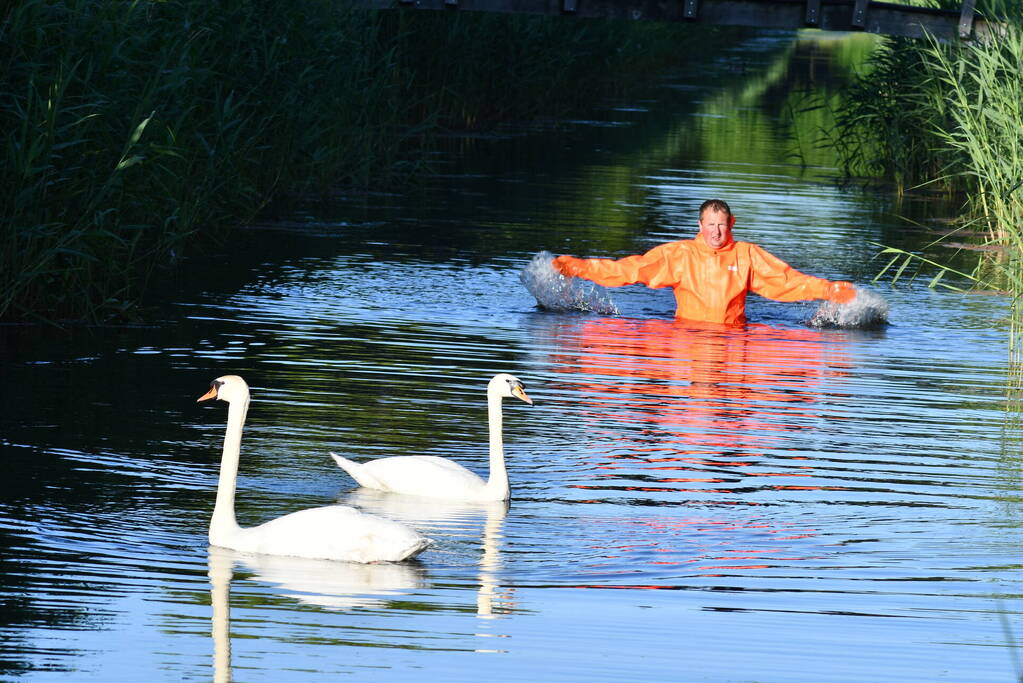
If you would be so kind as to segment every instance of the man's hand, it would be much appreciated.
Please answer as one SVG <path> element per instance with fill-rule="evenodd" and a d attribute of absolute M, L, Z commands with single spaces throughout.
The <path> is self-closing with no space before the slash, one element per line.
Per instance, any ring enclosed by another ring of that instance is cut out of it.
<path fill-rule="evenodd" d="M 555 269 L 562 274 L 569 277 L 575 276 L 579 273 L 580 269 L 576 258 L 568 255 L 561 255 L 555 258 L 554 257 L 552 264 Z"/>
<path fill-rule="evenodd" d="M 828 293 L 827 299 L 835 303 L 844 304 L 851 302 L 857 296 L 857 291 L 855 287 L 851 282 L 843 281 L 836 281 L 832 283 Z"/>

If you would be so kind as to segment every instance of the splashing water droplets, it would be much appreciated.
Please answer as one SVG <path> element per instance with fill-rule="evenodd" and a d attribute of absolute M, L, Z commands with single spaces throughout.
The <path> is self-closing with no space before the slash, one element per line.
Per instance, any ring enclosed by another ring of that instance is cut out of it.
<path fill-rule="evenodd" d="M 876 328 L 888 323 L 889 304 L 879 293 L 858 286 L 856 297 L 847 304 L 839 304 L 828 301 L 823 302 L 807 323 L 811 326 L 821 328 L 839 328 L 862 329 Z"/>
<path fill-rule="evenodd" d="M 564 312 L 574 310 L 610 315 L 618 315 L 620 311 L 605 288 L 582 279 L 563 275 L 554 268 L 552 254 L 546 250 L 536 253 L 520 274 L 520 281 L 534 297 L 541 308 L 553 311 Z M 848 303 L 842 304 L 824 301 L 806 323 L 813 327 L 822 328 L 868 329 L 880 327 L 888 323 L 889 305 L 883 296 L 870 289 L 856 287 L 856 298 Z"/>
<path fill-rule="evenodd" d="M 520 280 L 534 297 L 540 307 L 554 311 L 580 310 L 609 315 L 617 315 L 620 311 L 607 292 L 601 287 L 578 278 L 564 276 L 552 266 L 553 255 L 546 251 L 541 251 L 534 256 L 520 274 Z"/>

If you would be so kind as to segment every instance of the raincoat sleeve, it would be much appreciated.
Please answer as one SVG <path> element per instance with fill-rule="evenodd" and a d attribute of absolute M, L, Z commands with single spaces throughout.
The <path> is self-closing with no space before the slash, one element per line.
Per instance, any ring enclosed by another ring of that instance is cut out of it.
<path fill-rule="evenodd" d="M 795 301 L 817 299 L 831 299 L 835 293 L 837 283 L 804 274 L 796 270 L 780 259 L 758 246 L 750 244 L 750 290 L 762 296 L 779 301 Z"/>
<path fill-rule="evenodd" d="M 564 275 L 580 277 L 608 287 L 615 287 L 638 283 L 654 288 L 673 286 L 677 280 L 673 274 L 671 254 L 673 243 L 658 245 L 644 254 L 630 256 L 619 259 L 585 259 L 564 255 L 554 258 L 554 267 Z"/>

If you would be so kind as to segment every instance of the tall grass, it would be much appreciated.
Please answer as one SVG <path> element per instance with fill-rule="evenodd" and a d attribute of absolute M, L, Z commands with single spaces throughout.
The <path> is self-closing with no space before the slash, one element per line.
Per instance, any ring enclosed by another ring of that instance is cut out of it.
<path fill-rule="evenodd" d="M 946 125 L 936 127 L 935 134 L 939 143 L 957 157 L 956 172 L 966 177 L 975 214 L 985 220 L 992 236 L 999 241 L 1008 244 L 1016 254 L 1023 253 L 1023 191 L 1018 191 L 1023 183 L 1023 37 L 1023 25 L 1007 24 L 996 41 L 969 44 L 954 54 L 938 43 L 932 42 L 926 52 L 930 71 L 944 97 L 933 99 Z"/>
<path fill-rule="evenodd" d="M 972 212 L 987 229 L 992 241 L 1007 247 L 1005 261 L 998 264 L 1013 298 L 1010 332 L 1010 348 L 1015 366 L 1023 359 L 1023 189 L 1023 65 L 1023 23 L 1007 23 L 996 40 L 968 44 L 954 54 L 938 43 L 932 41 L 927 52 L 931 73 L 946 96 L 941 102 L 949 125 L 936 129 L 936 135 L 942 146 L 953 151 L 960 161 L 954 170 L 967 178 Z"/>
<path fill-rule="evenodd" d="M 365 177 L 394 158 L 396 141 L 387 129 L 404 115 L 389 93 L 394 84 L 375 76 L 388 71 L 388 55 L 353 51 L 342 59 L 336 51 L 377 29 L 365 14 L 339 14 L 322 3 L 300 1 L 281 12 L 270 2 L 120 2 L 27 0 L 12 6 L 2 27 L 3 99 L 0 103 L 4 158 L 0 175 L 0 318 L 56 319 L 64 317 L 96 321 L 120 315 L 135 305 L 158 269 L 175 261 L 196 231 L 215 231 L 251 217 L 277 191 Z M 381 118 L 366 121 L 367 110 Z"/>
<path fill-rule="evenodd" d="M 22 0 L 3 12 L 0 37 L 0 320 L 97 321 L 121 318 L 134 312 L 151 284 L 202 241 L 250 219 L 271 200 L 285 194 L 314 192 L 341 185 L 381 182 L 419 164 L 437 126 L 479 126 L 507 118 L 559 113 L 678 58 L 677 44 L 710 45 L 716 35 L 644 24 L 417 12 L 372 12 L 349 9 L 328 0 L 222 0 L 216 4 L 197 0 Z"/>
<path fill-rule="evenodd" d="M 987 237 L 980 246 L 989 248 L 972 274 L 958 273 L 977 287 L 1008 290 L 1012 298 L 1009 346 L 1013 368 L 1023 368 L 1023 24 L 1017 7 L 993 2 L 988 5 L 989 17 L 1001 20 L 1000 29 L 992 39 L 958 43 L 891 41 L 875 57 L 872 71 L 858 81 L 840 118 L 834 138 L 850 172 L 865 171 L 894 179 L 901 188 L 913 184 L 936 184 L 966 197 L 961 225 L 977 229 Z M 933 270 L 932 286 L 937 286 L 952 268 L 915 254 L 887 247 L 891 259 L 886 269 L 899 277 L 909 268 L 917 271 L 926 266 Z M 1020 388 L 1021 373 L 1014 371 L 1014 388 Z"/>
<path fill-rule="evenodd" d="M 934 131 L 946 126 L 941 89 L 933 87 L 934 81 L 928 70 L 926 53 L 922 51 L 920 42 L 907 39 L 886 39 L 881 43 L 869 60 L 864 74 L 850 84 L 836 113 L 834 130 L 825 139 L 837 152 L 841 163 L 850 176 L 882 178 L 893 182 L 899 194 L 908 187 L 935 178 L 945 178 L 948 190 L 959 188 L 947 170 L 956 163 L 952 151 L 935 144 Z"/>
<path fill-rule="evenodd" d="M 941 43 L 937 41 L 888 38 L 883 41 L 870 59 L 863 75 L 848 88 L 827 143 L 836 148 L 848 174 L 881 177 L 895 182 L 898 192 L 922 184 L 938 185 L 951 193 L 973 189 L 973 180 L 962 173 L 970 161 L 970 150 L 946 144 L 946 133 L 959 125 L 950 106 L 951 88 L 973 93 L 981 86 L 995 93 L 1001 86 L 997 76 L 988 68 L 980 78 L 992 79 L 986 87 L 981 83 L 968 83 L 975 62 L 991 66 L 999 60 L 1013 61 L 1011 56 L 1002 54 L 1000 41 Z M 993 22 L 1003 21 L 1007 32 L 1020 30 L 1020 9 L 1005 0 L 980 0 L 977 7 Z M 958 0 L 936 0 L 927 4 L 957 10 Z M 959 72 L 948 72 L 950 65 Z"/>

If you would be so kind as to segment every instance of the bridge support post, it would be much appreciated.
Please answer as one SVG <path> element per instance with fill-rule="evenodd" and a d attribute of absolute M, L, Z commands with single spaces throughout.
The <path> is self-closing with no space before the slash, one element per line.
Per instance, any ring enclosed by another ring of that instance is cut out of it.
<path fill-rule="evenodd" d="M 866 17 L 869 0 L 855 0 L 850 23 L 855 28 L 863 29 L 866 25 Z"/>
<path fill-rule="evenodd" d="M 963 0 L 958 27 L 958 33 L 961 38 L 968 38 L 972 32 L 975 10 L 976 0 Z"/>
<path fill-rule="evenodd" d="M 821 0 L 807 0 L 806 5 L 805 24 L 812 26 L 818 26 L 820 22 L 821 8 Z"/>

